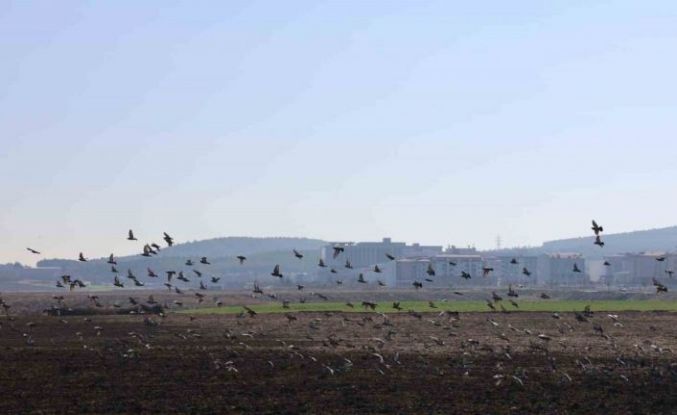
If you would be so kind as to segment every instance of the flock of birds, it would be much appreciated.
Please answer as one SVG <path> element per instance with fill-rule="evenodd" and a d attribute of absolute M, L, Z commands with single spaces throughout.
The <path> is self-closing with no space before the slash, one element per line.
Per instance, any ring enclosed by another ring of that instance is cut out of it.
<path fill-rule="evenodd" d="M 165 270 L 166 280 L 163 286 L 177 294 L 183 294 L 187 284 L 191 282 L 189 275 L 191 271 L 177 270 Z M 185 266 L 191 267 L 192 272 L 198 279 L 198 291 L 193 294 L 199 303 L 203 302 L 205 295 L 200 292 L 208 289 L 203 280 L 203 272 L 195 266 L 211 265 L 207 256 L 202 256 L 198 260 L 186 259 Z M 86 287 L 86 283 L 81 278 L 74 278 L 69 275 L 62 275 L 56 282 L 56 287 L 72 290 Z M 111 253 L 106 261 L 113 276 L 113 287 L 124 288 L 126 283 L 120 275 L 115 255 Z M 420 281 L 416 280 L 411 283 L 416 290 L 423 288 L 424 284 L 434 282 L 436 271 L 430 262 L 425 272 L 427 276 Z M 162 248 L 159 244 L 152 242 L 143 245 L 140 256 L 150 258 L 158 254 Z M 592 229 L 595 238 L 594 244 L 600 247 L 604 247 L 605 243 L 601 238 L 604 228 L 592 219 Z M 126 273 L 127 284 L 131 284 L 135 287 L 144 287 L 145 283 L 129 268 Z M 653 284 L 656 289 L 657 293 L 667 292 L 669 288 L 653 277 Z M 270 274 L 274 278 L 284 279 L 280 264 L 276 264 Z M 333 257 L 335 261 L 345 251 L 345 247 L 338 245 L 333 247 Z M 162 238 L 167 247 L 172 247 L 174 243 L 174 238 L 164 231 Z M 481 268 L 483 277 L 488 277 L 494 271 L 493 267 L 485 265 Z M 358 272 L 356 282 L 360 284 L 368 284 L 363 272 Z M 148 278 L 159 278 L 159 274 L 147 266 L 146 273 Z M 131 228 L 127 234 L 127 241 L 139 241 Z M 473 278 L 469 271 L 461 270 L 460 278 L 467 280 Z M 377 275 L 382 273 L 381 267 L 377 264 L 368 270 Z M 247 260 L 247 256 L 239 255 L 234 258 L 243 266 Z M 294 249 L 291 254 L 301 261 L 305 255 Z M 89 262 L 88 258 L 81 251 L 78 256 L 78 262 Z M 521 272 L 524 276 L 529 277 L 533 273 L 524 265 Z M 259 285 L 255 282 L 253 294 L 264 294 Z M 349 257 L 345 262 L 344 267 L 349 270 L 354 269 Z M 213 284 L 217 284 L 221 278 L 216 276 L 211 276 L 208 280 Z M 574 262 L 572 271 L 577 274 L 582 272 L 578 264 Z M 390 262 L 398 259 L 393 255 L 386 252 L 385 256 Z M 318 264 L 319 268 L 329 268 L 320 257 Z M 27 251 L 37 255 L 42 253 L 28 246 Z M 380 279 L 375 279 L 378 286 L 383 287 L 387 284 Z M 512 258 L 510 265 L 520 266 L 517 258 Z M 508 291 L 508 296 L 513 298 L 514 291 L 511 284 Z M 664 271 L 671 279 L 674 273 L 670 268 Z M 330 267 L 329 274 L 339 274 L 335 267 Z M 666 260 L 666 256 L 658 256 L 655 261 L 662 262 Z M 343 285 L 343 279 L 335 279 L 337 285 Z M 324 294 L 312 293 L 320 298 L 327 299 Z M 296 284 L 299 291 L 304 289 L 303 284 Z M 458 264 L 453 261 L 449 261 L 450 266 L 454 267 Z M 550 298 L 544 292 L 540 297 L 544 299 Z M 273 300 L 278 297 L 274 294 L 268 294 Z M 605 261 L 604 266 L 611 266 L 609 262 Z M 289 302 L 284 300 L 283 305 L 287 306 Z M 305 299 L 301 297 L 300 301 L 305 303 Z M 178 282 L 184 283 L 180 288 Z M 458 296 L 463 294 L 455 291 Z"/>
<path fill-rule="evenodd" d="M 529 342 L 528 348 L 535 352 L 543 352 L 548 360 L 548 370 L 559 374 L 564 381 L 572 382 L 571 376 L 558 368 L 554 357 L 549 354 L 548 345 L 558 343 L 563 350 L 568 346 L 562 341 L 557 342 L 557 335 L 547 331 L 516 327 L 509 323 L 499 321 L 493 316 L 485 320 L 498 340 L 506 345 L 497 356 L 496 373 L 492 378 L 497 386 L 507 382 L 523 386 L 528 377 L 525 369 L 517 366 L 508 373 L 507 362 L 512 361 L 510 343 L 517 340 L 510 332 L 535 340 Z M 363 301 L 359 304 L 365 309 L 376 312 L 359 315 L 341 314 L 341 325 L 345 327 L 354 324 L 355 329 L 369 327 L 373 330 L 378 331 L 379 335 L 366 339 L 367 344 L 362 347 L 373 357 L 378 371 L 383 375 L 395 367 L 404 365 L 398 350 L 391 358 L 386 356 L 387 345 L 394 345 L 394 339 L 398 334 L 395 321 L 385 313 L 377 312 L 379 305 L 371 301 Z M 444 336 L 456 337 L 460 319 L 460 312 L 442 311 L 433 318 L 413 310 L 406 310 L 406 314 L 421 322 L 428 321 L 439 333 L 431 334 L 421 340 L 426 347 L 445 347 Z M 576 331 L 575 324 L 591 324 L 593 334 L 607 341 L 610 351 L 618 348 L 614 339 L 587 306 L 581 312 L 575 312 L 571 323 L 558 313 L 552 313 L 552 318 L 556 323 L 553 329 L 562 335 Z M 344 356 L 339 363 L 319 360 L 312 356 L 312 351 L 305 351 L 282 339 L 277 339 L 281 347 L 295 357 L 312 360 L 325 374 L 333 375 L 352 369 L 355 362 Z M 462 341 L 464 375 L 469 375 L 472 369 L 471 356 L 478 353 L 496 353 L 494 349 L 473 338 Z M 130 296 L 129 301 L 135 309 L 134 314 L 155 315 L 165 319 L 167 304 L 161 307 L 151 294 L 145 302 Z M 251 348 L 255 339 L 264 335 L 261 331 L 252 330 L 238 334 L 227 328 L 222 337 L 244 348 Z M 182 271 L 166 270 L 166 287 L 178 294 L 184 293 L 182 289 L 176 286 L 175 280 L 190 282 Z M 321 342 L 323 347 L 335 349 L 341 346 L 352 348 L 351 340 L 331 333 Z M 487 300 L 487 305 L 491 310 L 502 313 L 511 313 L 504 305 L 504 296 L 492 291 L 492 298 Z M 72 290 L 86 286 L 80 279 L 64 275 L 57 282 L 57 286 Z M 668 348 L 650 342 L 636 345 L 637 353 L 657 352 L 662 353 L 673 352 Z M 138 332 L 130 332 L 133 341 L 147 349 L 151 349 L 152 337 Z M 215 369 L 239 372 L 232 360 L 227 361 L 214 357 L 213 362 Z M 114 275 L 113 286 L 124 287 L 116 268 L 118 262 L 112 253 L 107 260 Z M 519 293 L 510 285 L 505 296 L 512 307 L 519 308 Z M 584 373 L 595 369 L 591 359 L 584 356 L 576 361 L 579 369 Z M 144 244 L 141 255 L 147 257 L 157 255 L 161 247 L 154 243 Z M 308 328 L 311 334 L 318 332 L 325 320 L 318 315 L 309 321 Z M 243 322 L 257 316 L 257 312 L 250 307 L 244 306 L 237 319 Z M 51 309 L 51 315 L 60 315 L 65 309 L 63 295 L 53 296 L 59 304 Z M 600 238 L 604 228 L 592 221 L 596 245 L 603 247 L 604 243 Z M 176 335 L 183 339 L 200 338 L 201 334 L 194 328 Z M 187 259 L 185 265 L 210 265 L 209 258 L 203 256 L 196 260 Z M 606 318 L 616 327 L 624 327 L 617 315 L 608 314 Z M 615 360 L 618 368 L 627 368 L 630 364 L 625 357 L 620 356 Z M 285 278 L 279 265 L 275 265 L 270 275 L 276 278 Z M 334 246 L 333 259 L 339 258 L 346 251 L 343 246 Z M 127 277 L 136 287 L 144 284 L 129 270 Z M 126 358 L 138 356 L 139 350 L 130 348 L 121 355 Z M 96 307 L 102 307 L 98 295 L 88 295 L 89 301 Z M 23 331 L 22 335 L 30 346 L 35 343 L 30 331 Z M 285 316 L 290 325 L 299 320 L 299 316 L 286 312 Z M 144 324 L 150 327 L 157 326 L 158 322 L 151 317 L 144 317 Z M 9 318 L 11 306 L 0 297 L 0 304 Z M 165 232 L 162 239 L 170 248 L 175 240 Z M 430 265 L 426 272 L 429 282 L 436 275 L 435 269 Z M 654 279 L 657 292 L 666 292 L 668 288 Z M 392 302 L 392 308 L 400 313 L 405 311 L 400 302 Z M 254 284 L 253 294 L 265 295 L 258 284 Z M 428 301 L 429 311 L 434 312 L 439 306 L 433 301 Z M 494 270 L 489 267 L 482 267 L 483 276 L 488 276 Z M 357 283 L 367 284 L 362 272 L 357 275 Z M 291 253 L 301 261 L 305 255 L 294 249 Z M 138 241 L 131 229 L 126 238 L 130 241 Z M 235 258 L 243 265 L 248 260 L 243 254 Z M 160 276 L 148 268 L 148 277 L 156 279 Z M 417 289 L 423 288 L 423 281 L 416 281 L 412 284 Z M 89 261 L 81 252 L 77 257 L 80 262 Z M 198 291 L 195 295 L 200 303 L 205 295 Z M 96 325 L 95 330 L 98 337 L 104 329 Z M 372 270 L 377 274 L 382 271 L 376 264 Z M 347 258 L 345 267 L 352 270 L 352 265 Z M 319 298 L 327 300 L 327 296 L 313 292 Z M 193 270 L 197 277 L 203 277 L 199 270 Z M 626 375 L 620 374 L 624 381 L 631 382 Z M 524 275 L 530 275 L 530 270 L 523 268 Z M 200 280 L 200 291 L 207 288 Z M 540 298 L 547 299 L 551 298 L 543 292 Z M 77 332 L 78 339 L 84 339 L 83 333 Z M 321 258 L 317 266 L 326 267 Z M 289 302 L 285 300 L 282 307 L 289 308 Z M 393 261 L 395 257 L 388 253 L 387 259 Z M 299 284 L 296 288 L 301 292 L 305 287 Z M 41 254 L 36 250 L 28 248 L 33 254 Z M 519 265 L 518 260 L 512 259 L 511 264 Z M 277 365 L 271 360 L 269 364 L 273 369 Z M 464 271 L 462 278 L 472 277 Z M 575 263 L 574 272 L 581 272 Z M 657 257 L 657 261 L 664 261 L 665 257 Z M 182 302 L 178 300 L 174 303 L 181 307 Z M 355 307 L 353 303 L 347 302 L 348 307 Z M 217 282 L 216 277 L 212 277 L 212 282 Z M 68 320 L 61 320 L 64 324 L 68 324 Z M 328 318 L 332 313 L 324 313 Z M 386 285 L 379 280 L 379 285 Z"/>

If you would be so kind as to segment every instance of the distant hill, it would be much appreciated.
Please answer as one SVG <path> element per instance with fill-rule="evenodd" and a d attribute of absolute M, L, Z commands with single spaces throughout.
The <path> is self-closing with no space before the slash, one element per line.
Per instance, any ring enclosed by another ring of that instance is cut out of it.
<path fill-rule="evenodd" d="M 531 255 L 564 252 L 576 252 L 590 258 L 598 258 L 606 255 L 636 252 L 657 251 L 677 251 L 677 226 L 669 227 L 621 233 L 602 234 L 602 239 L 605 243 L 603 249 L 593 244 L 595 236 L 590 236 L 549 241 L 545 242 L 539 247 L 511 248 L 501 250 L 485 251 L 494 255 Z"/>
<path fill-rule="evenodd" d="M 540 249 L 544 252 L 548 253 L 553 252 L 578 252 L 588 256 L 593 257 L 617 253 L 653 251 L 673 251 L 677 250 L 677 226 L 622 233 L 608 234 L 603 234 L 601 239 L 605 242 L 605 246 L 601 248 L 593 244 L 594 240 L 594 236 L 549 241 L 544 243 Z"/>

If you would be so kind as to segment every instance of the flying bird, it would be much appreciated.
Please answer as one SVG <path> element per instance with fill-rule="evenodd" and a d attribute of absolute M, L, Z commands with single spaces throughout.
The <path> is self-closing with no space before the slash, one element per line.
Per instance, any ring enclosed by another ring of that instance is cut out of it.
<path fill-rule="evenodd" d="M 523 267 L 522 274 L 523 274 L 528 277 L 529 275 L 530 277 L 531 273 L 526 267 Z"/>
<path fill-rule="evenodd" d="M 185 263 L 186 266 L 192 266 L 194 264 L 191 259 L 188 259 Z"/>
<path fill-rule="evenodd" d="M 117 265 L 117 263 L 115 259 L 113 254 L 111 253 L 107 262 L 109 264 L 113 265 Z"/>
<path fill-rule="evenodd" d="M 518 264 L 518 262 L 516 258 L 512 258 L 510 262 L 510 264 Z"/>
<path fill-rule="evenodd" d="M 200 263 L 203 264 L 209 265 L 210 263 L 207 259 L 207 257 L 203 257 L 200 259 Z M 238 258 L 239 260 L 239 257 Z"/>
<path fill-rule="evenodd" d="M 358 276 L 358 283 L 365 283 L 366 285 L 367 281 L 364 278 L 363 274 L 361 272 Z"/>
<path fill-rule="evenodd" d="M 602 241 L 600 236 L 598 234 L 595 239 L 594 244 L 599 246 L 602 247 L 606 244 Z"/>
<path fill-rule="evenodd" d="M 494 268 L 492 267 L 484 267 L 482 268 L 483 274 L 483 276 L 486 277 L 493 271 L 494 271 Z"/>
<path fill-rule="evenodd" d="M 320 257 L 319 261 L 318 266 L 322 268 L 325 268 L 326 266 L 323 260 Z"/>
<path fill-rule="evenodd" d="M 595 220 L 592 220 L 592 228 L 591 228 L 595 234 L 595 235 L 599 235 L 599 233 L 604 231 L 603 227 L 598 225 Z"/>
<path fill-rule="evenodd" d="M 271 274 L 272 276 L 280 278 L 283 278 L 283 274 L 280 273 L 280 267 L 279 265 L 275 265 L 273 272 Z"/>
<path fill-rule="evenodd" d="M 415 281 L 411 284 L 415 287 L 414 288 L 418 289 L 423 287 L 423 284 L 422 283 L 418 281 Z"/>
<path fill-rule="evenodd" d="M 350 261 L 346 259 L 345 268 L 350 269 L 354 268 L 353 267 Z"/>
<path fill-rule="evenodd" d="M 432 265 L 433 264 L 429 263 L 426 272 L 426 274 L 430 276 L 434 276 L 436 275 L 435 270 Z"/>
<path fill-rule="evenodd" d="M 138 240 L 137 239 L 134 235 L 133 231 L 131 229 L 128 231 L 128 235 L 127 240 L 134 241 Z"/>
<path fill-rule="evenodd" d="M 173 239 L 168 233 L 164 232 L 163 233 L 163 238 L 167 245 L 170 247 L 172 246 L 174 242 Z"/>
<path fill-rule="evenodd" d="M 373 272 L 377 273 L 381 273 L 381 269 L 377 266 L 379 265 L 375 265 L 373 271 Z"/>
<path fill-rule="evenodd" d="M 334 246 L 333 249 L 333 258 L 337 258 L 341 253 L 345 251 L 345 248 L 341 246 Z"/>
<path fill-rule="evenodd" d="M 293 249 L 293 253 L 296 258 L 301 259 L 305 256 L 296 250 L 294 249 Z"/>
<path fill-rule="evenodd" d="M 385 256 L 390 260 L 394 260 L 396 259 L 395 256 L 394 256 L 390 254 L 386 253 Z"/>
<path fill-rule="evenodd" d="M 82 252 L 80 252 L 79 255 L 78 261 L 83 262 L 87 262 L 87 260 L 84 256 Z"/>
<path fill-rule="evenodd" d="M 581 271 L 577 264 L 578 263 L 574 263 L 573 268 L 573 272 L 578 273 L 582 272 Z"/>
<path fill-rule="evenodd" d="M 37 255 L 41 254 L 40 252 L 29 247 L 26 248 L 26 249 L 33 254 L 37 254 Z"/>

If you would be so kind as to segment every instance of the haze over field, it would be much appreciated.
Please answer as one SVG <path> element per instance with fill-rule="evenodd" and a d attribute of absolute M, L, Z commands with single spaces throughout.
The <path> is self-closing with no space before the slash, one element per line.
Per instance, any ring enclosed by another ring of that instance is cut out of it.
<path fill-rule="evenodd" d="M 7 2 L 0 6 L 0 262 L 36 262 L 25 246 L 41 250 L 48 257 L 75 258 L 80 250 L 93 257 L 138 253 L 123 237 L 129 227 L 149 241 L 168 231 L 180 242 L 229 235 L 266 236 L 301 236 L 326 240 L 379 240 L 383 235 L 409 242 L 472 244 L 492 249 L 499 234 L 504 246 L 539 245 L 546 240 L 585 235 L 591 218 L 601 218 L 610 233 L 674 225 L 677 202 L 673 180 L 677 175 L 676 153 L 677 61 L 677 3 L 665 1 L 611 1 L 497 2 L 482 7 L 458 2 L 261 2 L 187 3 Z"/>

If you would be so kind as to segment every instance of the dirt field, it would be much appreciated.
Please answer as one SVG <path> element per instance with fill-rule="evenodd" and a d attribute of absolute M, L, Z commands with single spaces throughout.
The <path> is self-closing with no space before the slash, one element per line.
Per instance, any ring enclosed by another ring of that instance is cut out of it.
<path fill-rule="evenodd" d="M 66 316 L 14 315 L 0 319 L 0 414 L 28 413 L 276 413 L 374 413 L 609 414 L 677 414 L 677 314 L 658 312 L 579 315 L 564 313 L 555 318 L 549 313 L 514 313 L 416 314 L 404 312 L 385 316 L 375 313 L 325 313 L 261 314 L 254 316 L 165 314 Z"/>

